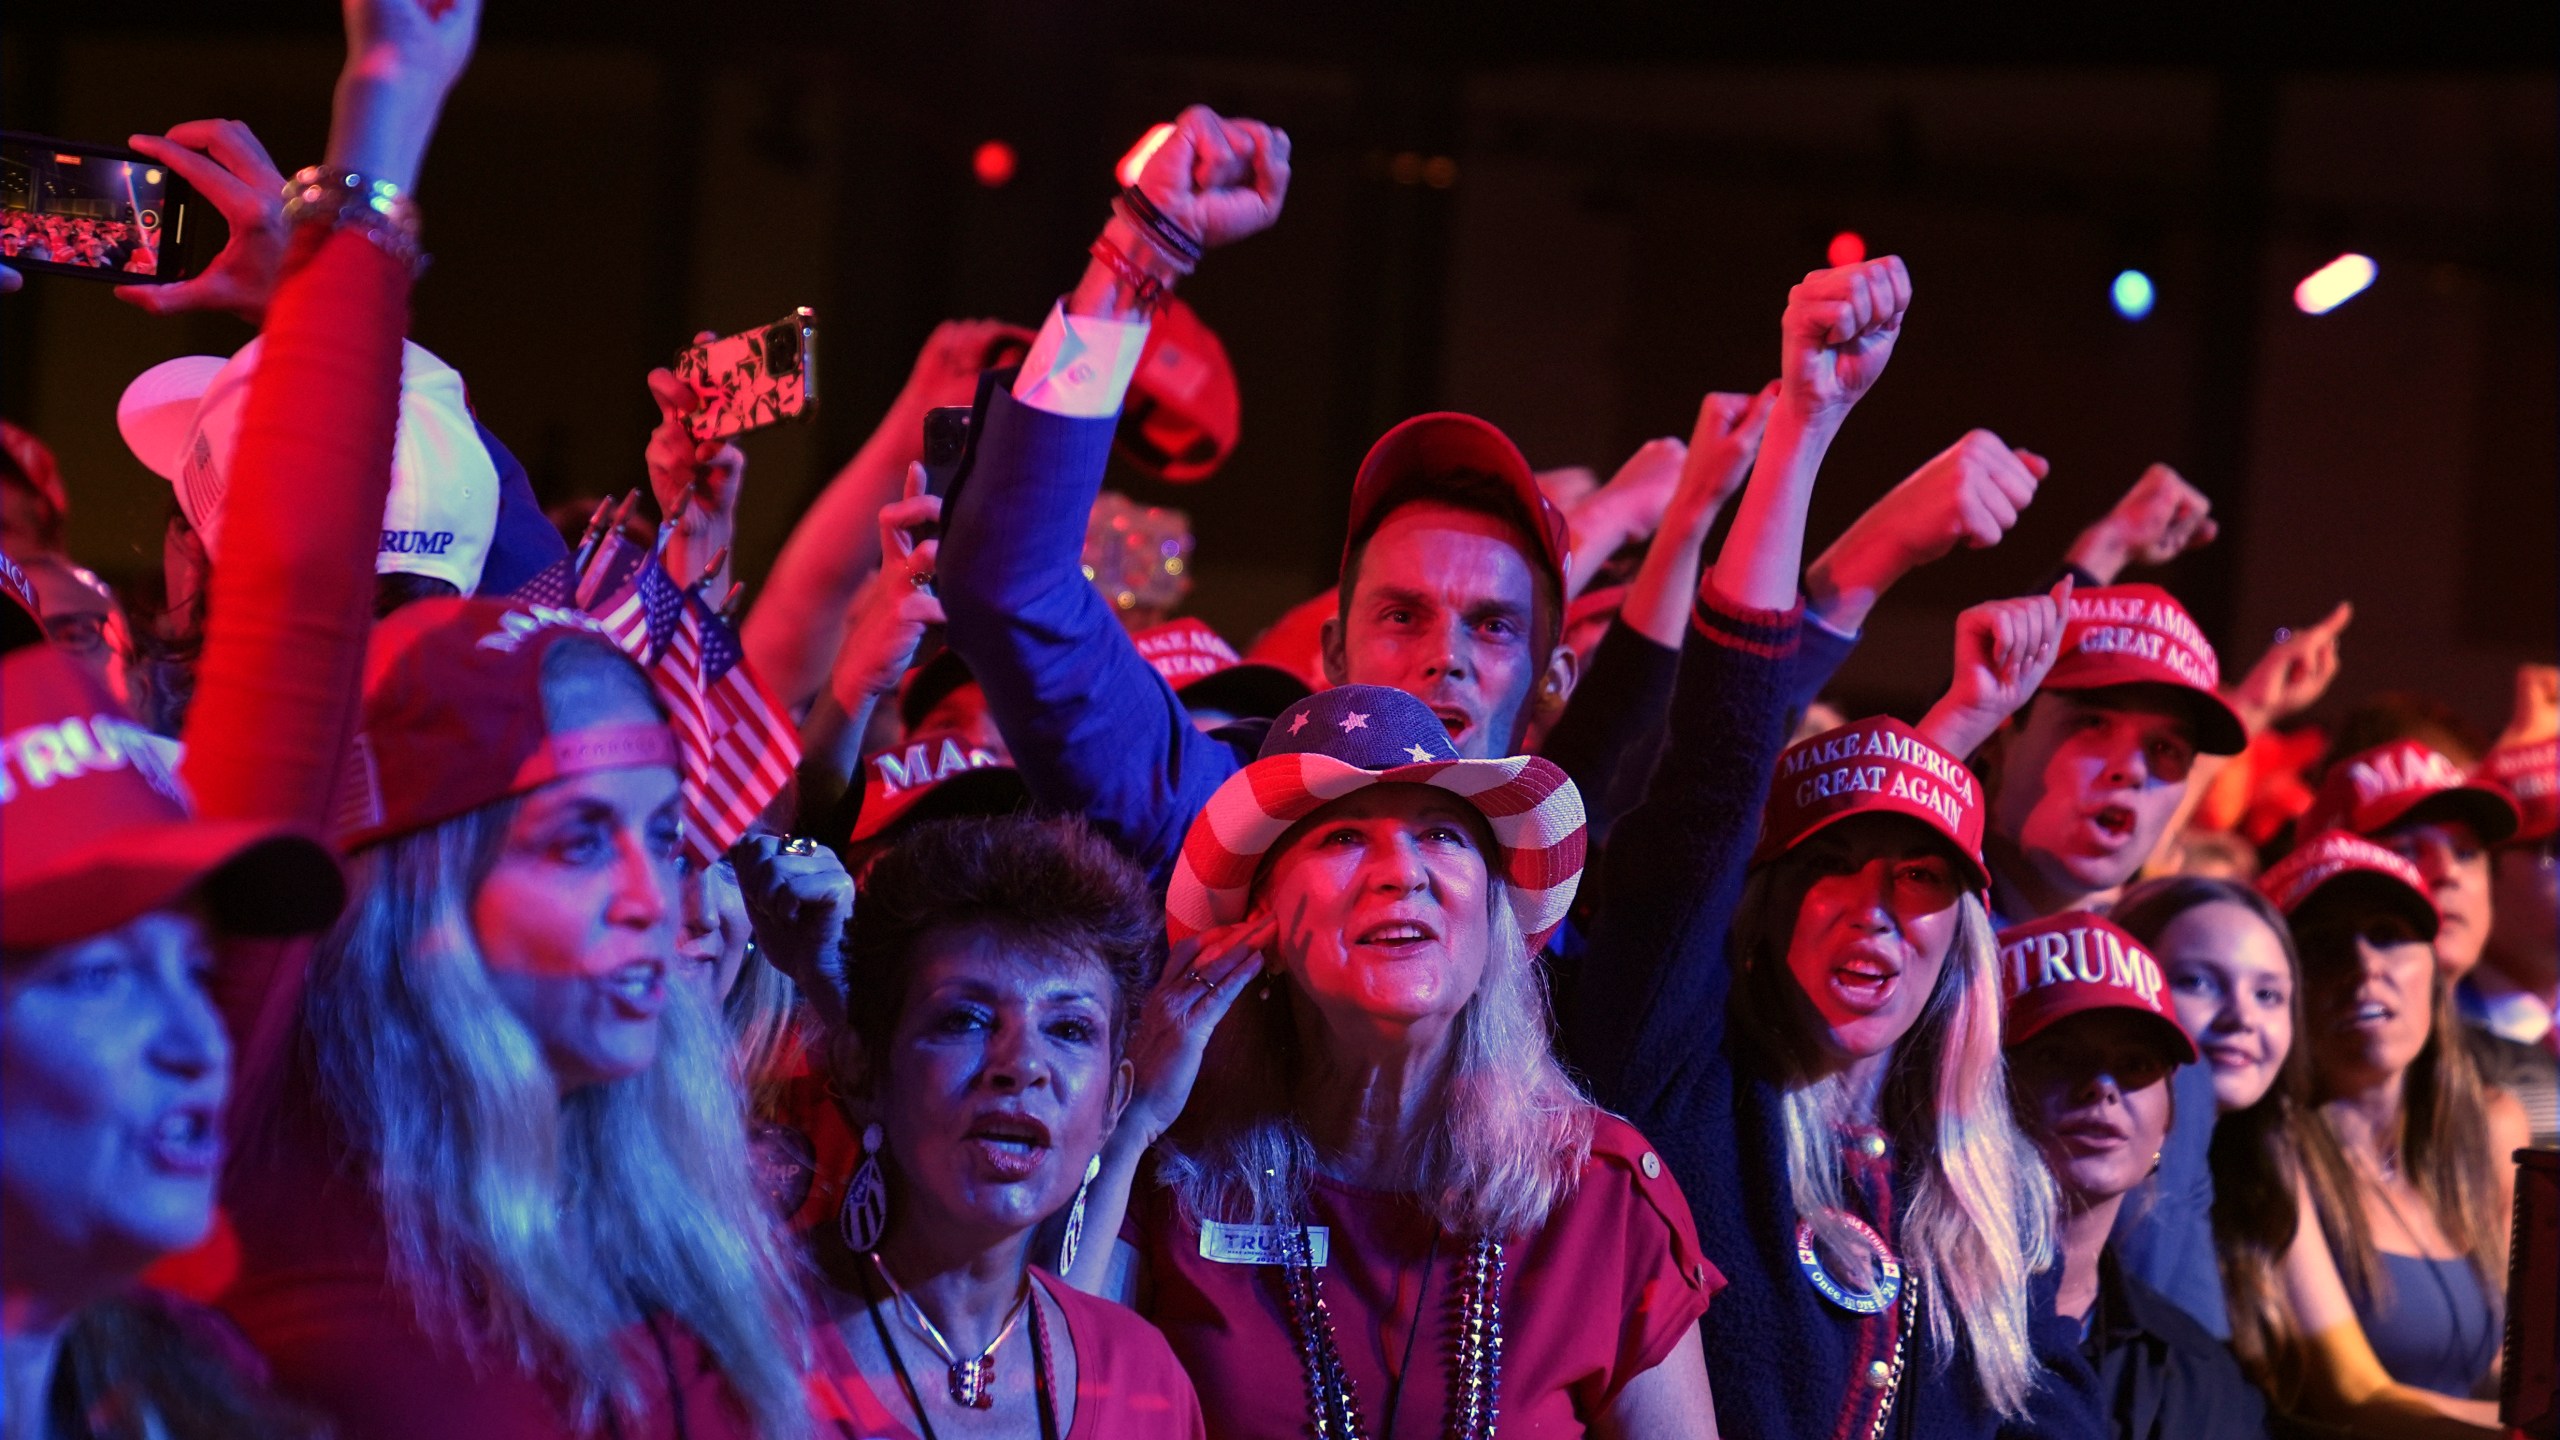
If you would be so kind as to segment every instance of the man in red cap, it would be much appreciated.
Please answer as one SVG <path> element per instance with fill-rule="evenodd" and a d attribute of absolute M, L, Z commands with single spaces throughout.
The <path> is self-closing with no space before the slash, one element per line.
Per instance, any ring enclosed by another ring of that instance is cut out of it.
<path fill-rule="evenodd" d="M 1206 798 L 1257 751 L 1258 733 L 1198 734 L 1172 686 L 1148 666 L 1079 570 L 1082 536 L 1130 379 L 1166 294 L 1207 249 L 1246 237 L 1276 220 L 1288 179 L 1286 135 L 1194 107 L 1119 202 L 1081 282 L 1054 312 L 1011 383 L 983 387 L 963 476 L 947 509 L 937 577 L 953 648 L 968 662 L 1035 797 L 1044 805 L 1078 812 L 1161 878 Z M 1561 642 L 1567 548 L 1566 526 L 1514 445 L 1489 423 L 1466 415 L 1436 414 L 1404 422 L 1373 447 L 1354 484 L 1340 613 L 1325 637 L 1327 679 L 1398 687 L 1428 703 L 1463 757 L 1515 753 L 1536 717 L 1560 709 L 1574 687 L 1575 658 Z"/>
<path fill-rule="evenodd" d="M 2073 911 L 2102 912 L 2139 872 L 2181 811 L 2196 755 L 2239 753 L 2249 738 L 2243 720 L 2222 696 L 2215 650 L 2179 603 L 2158 586 L 2126 583 L 2073 592 L 2059 656 L 2035 695 L 2000 737 L 1989 768 L 1990 815 L 1984 848 L 1994 877 L 1994 911 L 2005 927 Z M 2154 1204 L 2124 1211 L 2115 1245 L 2125 1269 L 2173 1302 L 2218 1339 L 2230 1335 L 2211 1233 L 2212 1182 L 2207 1153 L 2215 1110 L 2209 1066 L 2185 1063 L 2171 1080 L 2180 1117 L 2163 1151 Z"/>

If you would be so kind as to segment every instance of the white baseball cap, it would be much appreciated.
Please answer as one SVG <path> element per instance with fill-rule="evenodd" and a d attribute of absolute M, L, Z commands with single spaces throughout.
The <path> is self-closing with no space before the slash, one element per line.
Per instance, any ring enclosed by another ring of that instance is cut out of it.
<path fill-rule="evenodd" d="M 377 573 L 412 573 L 447 581 L 466 597 L 476 591 L 495 531 L 500 498 L 497 471 L 468 408 L 462 376 L 415 342 L 404 342 L 401 399 L 392 475 L 376 562 Z M 137 460 L 173 485 L 181 509 L 217 564 L 228 474 L 262 342 L 254 339 L 231 357 L 185 356 L 149 368 L 128 385 L 118 403 L 117 427 Z"/>

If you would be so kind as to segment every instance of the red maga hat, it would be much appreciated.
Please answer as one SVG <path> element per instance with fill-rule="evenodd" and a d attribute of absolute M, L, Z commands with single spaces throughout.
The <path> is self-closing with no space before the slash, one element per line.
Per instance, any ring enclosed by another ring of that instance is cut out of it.
<path fill-rule="evenodd" d="M 1502 431 L 1484 419 L 1456 412 L 1436 412 L 1415 416 L 1395 426 L 1377 441 L 1361 464 L 1354 483 L 1343 564 L 1347 568 L 1353 550 L 1371 534 L 1385 517 L 1380 504 L 1415 485 L 1462 470 L 1494 476 L 1511 493 L 1531 529 L 1532 559 L 1562 587 L 1567 574 L 1571 531 L 1561 511 L 1548 499 L 1520 451 Z"/>
<path fill-rule="evenodd" d="M 2560 739 L 2547 739 L 2498 746 L 2486 756 L 2474 775 L 2498 786 L 2513 800 L 2521 822 L 2509 839 L 2519 844 L 2545 840 L 2560 830 Z"/>
<path fill-rule="evenodd" d="M 333 857 L 317 839 L 273 821 L 198 821 L 160 741 L 131 719 L 75 661 L 51 645 L 20 649 L 0 661 L 0 944 L 12 949 L 45 948 L 98 934 L 202 892 L 217 928 L 238 934 L 287 935 L 319 930 L 335 918 L 345 898 L 344 884 Z"/>
<path fill-rule="evenodd" d="M 1990 882 L 1981 851 L 1985 817 L 1980 783 L 1962 762 L 1896 719 L 1878 717 L 1847 724 L 1787 747 L 1779 759 L 1764 810 L 1763 826 L 1752 864 L 1766 864 L 1825 828 L 1860 815 L 1898 815 L 1917 821 L 1951 843 L 1968 868 L 1971 885 L 1986 888 Z"/>
<path fill-rule="evenodd" d="M 1171 483 L 1192 483 L 1206 478 L 1224 464 L 1240 435 L 1240 395 L 1236 372 L 1219 338 L 1186 302 L 1170 297 L 1156 313 L 1133 378 L 1114 442 L 1124 458 L 1141 470 Z"/>
<path fill-rule="evenodd" d="M 848 845 L 871 840 L 901 823 L 965 815 L 1010 813 L 1029 803 L 1028 787 L 1004 751 L 955 732 L 912 735 L 902 744 L 876 753 L 865 759 L 861 806 L 847 837 Z"/>
<path fill-rule="evenodd" d="M 2259 877 L 2258 888 L 2289 920 L 2316 897 L 2343 898 L 2362 894 L 2408 918 L 2423 937 L 2432 941 L 2442 921 L 2424 878 L 2407 860 L 2371 841 L 2341 829 L 2314 835 Z"/>
<path fill-rule="evenodd" d="M 1274 717 L 1313 691 L 1292 673 L 1276 665 L 1242 660 L 1232 646 L 1204 622 L 1187 616 L 1140 632 L 1131 637 L 1137 650 L 1187 705 L 1242 717 Z"/>
<path fill-rule="evenodd" d="M 2333 763 L 2299 827 L 2303 834 L 2341 828 L 2369 838 L 2400 825 L 2455 818 L 2468 823 L 2484 844 L 2497 844 L 2512 837 L 2520 825 L 2519 807 L 2506 791 L 2491 782 L 2476 781 L 2445 755 L 2418 741 L 2402 739 L 2364 750 Z"/>
<path fill-rule="evenodd" d="M 2016 1047 L 2064 1018 L 2093 1010 L 2116 1007 L 2151 1018 L 2166 1049 L 2183 1065 L 2199 1058 L 2193 1042 L 2176 1016 L 2166 992 L 2164 972 L 2156 960 L 2131 934 L 2096 914 L 2074 910 L 2005 930 L 1998 937 L 2005 1012 L 2003 1045 Z"/>
<path fill-rule="evenodd" d="M 621 655 L 599 623 L 582 612 L 516 601 L 440 598 L 411 603 L 376 625 L 368 649 L 360 728 L 351 750 L 334 837 L 343 848 L 352 849 L 435 824 L 562 778 L 600 770 L 661 765 L 681 769 L 673 734 L 662 720 L 599 725 L 554 734 L 546 721 L 541 682 L 544 658 L 562 641 L 585 640 Z"/>
<path fill-rule="evenodd" d="M 2077 590 L 2071 597 L 2060 654 L 2040 688 L 2049 691 L 2085 691 L 2132 685 L 2162 686 L 2174 692 L 2192 722 L 2198 749 L 2209 754 L 2237 754 L 2248 745 L 2247 728 L 2237 713 L 2220 695 L 2216 652 L 2181 604 L 2157 585 L 2129 584 Z"/>

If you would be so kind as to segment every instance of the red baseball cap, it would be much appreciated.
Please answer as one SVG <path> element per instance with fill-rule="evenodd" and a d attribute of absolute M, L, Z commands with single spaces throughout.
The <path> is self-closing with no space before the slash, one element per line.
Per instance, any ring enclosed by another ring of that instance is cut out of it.
<path fill-rule="evenodd" d="M 1214 473 L 1233 451 L 1240 434 L 1240 395 L 1235 369 L 1218 337 L 1185 301 L 1171 297 L 1156 313 L 1132 380 L 1114 443 L 1124 459 L 1143 472 L 1172 483 L 1193 483 Z"/>
<path fill-rule="evenodd" d="M 2522 844 L 2547 839 L 2560 830 L 2560 739 L 2545 739 L 2496 747 L 2484 759 L 2474 776 L 2499 786 L 2514 803 L 2521 821 L 2509 840 Z"/>
<path fill-rule="evenodd" d="M 2086 691 L 2133 685 L 2163 686 L 2175 693 L 2193 722 L 2198 749 L 2209 754 L 2237 754 L 2247 746 L 2248 731 L 2238 714 L 2220 695 L 2217 654 L 2185 609 L 2168 592 L 2155 585 L 2129 584 L 2078 590 L 2071 597 L 2059 657 L 2040 688 L 2049 691 Z"/>
<path fill-rule="evenodd" d="M 2442 920 L 2422 875 L 2409 862 L 2370 840 L 2343 830 L 2331 830 L 2315 835 L 2269 869 L 2258 881 L 2258 889 L 2289 919 L 2317 896 L 2339 898 L 2361 894 L 2396 910 L 2413 923 L 2425 939 L 2434 939 Z"/>
<path fill-rule="evenodd" d="M 2181 1065 L 2199 1058 L 2194 1043 L 2177 1018 L 2166 991 L 2164 972 L 2152 955 L 2129 933 L 2098 915 L 2074 910 L 2002 931 L 1998 936 L 2004 1003 L 2004 1046 L 2015 1047 L 2067 1017 L 2097 1009 L 2121 1008 L 2153 1019 L 2163 1042 Z"/>
<path fill-rule="evenodd" d="M 1953 845 L 1977 888 L 1987 888 L 1990 879 L 1981 853 L 1985 819 L 1981 785 L 1964 764 L 1897 719 L 1877 717 L 1841 726 L 1788 747 L 1778 761 L 1764 811 L 1761 835 L 1752 864 L 1772 861 L 1821 830 L 1857 815 L 1901 815 L 1923 824 Z"/>
<path fill-rule="evenodd" d="M 2335 828 L 2370 837 L 2400 825 L 2455 818 L 2468 823 L 2484 844 L 2496 844 L 2512 837 L 2520 824 L 2519 807 L 2500 786 L 2468 777 L 2450 758 L 2419 741 L 2402 739 L 2359 752 L 2333 763 L 2298 828 L 2310 835 Z"/>
<path fill-rule="evenodd" d="M 960 815 L 1010 813 L 1029 802 L 1028 788 L 1004 751 L 951 732 L 912 736 L 900 747 L 875 753 L 866 760 L 861 805 L 846 842 L 856 844 L 875 838 L 898 824 Z"/>
<path fill-rule="evenodd" d="M 346 895 L 333 855 L 317 839 L 284 824 L 261 821 L 199 821 L 158 740 L 128 716 L 81 666 L 53 646 L 24 647 L 0 661 L 0 944 L 15 950 L 50 947 L 108 931 L 201 890 L 219 929 L 241 935 L 291 935 L 320 930 L 335 918 Z"/>
<path fill-rule="evenodd" d="M 508 601 L 440 597 L 407 605 L 376 625 L 369 643 L 360 728 L 352 746 L 333 837 L 348 850 L 436 824 L 552 781 L 599 770 L 652 766 L 681 769 L 675 738 L 663 720 L 595 726 L 554 734 L 546 721 L 541 685 L 544 657 L 562 641 L 585 640 L 620 653 L 602 627 L 584 612 Z"/>
<path fill-rule="evenodd" d="M 1293 674 L 1275 665 L 1243 661 L 1230 644 L 1204 622 L 1187 616 L 1137 633 L 1132 638 L 1136 649 L 1187 705 L 1243 716 L 1273 717 L 1313 692 Z"/>
<path fill-rule="evenodd" d="M 1462 470 L 1492 475 L 1512 494 L 1529 525 L 1536 552 L 1531 556 L 1561 587 L 1568 572 L 1570 533 L 1565 517 L 1539 486 L 1525 458 L 1509 438 L 1489 421 L 1458 412 L 1436 412 L 1415 416 L 1395 426 L 1377 441 L 1359 467 L 1352 494 L 1343 566 L 1347 569 L 1352 553 L 1385 517 L 1380 505 L 1409 486 Z"/>

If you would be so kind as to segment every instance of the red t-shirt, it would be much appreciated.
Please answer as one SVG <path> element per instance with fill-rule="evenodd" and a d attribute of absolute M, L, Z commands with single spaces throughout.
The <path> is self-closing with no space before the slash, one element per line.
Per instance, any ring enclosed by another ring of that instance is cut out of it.
<path fill-rule="evenodd" d="M 1205 1434 L 1200 1406 L 1191 1383 L 1161 1334 L 1132 1310 L 1081 1292 L 1035 1269 L 1034 1275 L 1065 1316 L 1076 1369 L 1075 1401 L 1064 1440 L 1202 1440 Z M 823 1434 L 867 1440 L 914 1440 L 913 1413 L 902 1395 L 885 1402 L 862 1376 L 836 1324 L 858 1310 L 840 1302 L 821 1308 L 822 1319 L 814 1327 L 815 1364 L 807 1379 L 813 1417 Z M 917 1381 L 932 1383 L 940 1372 Z"/>
<path fill-rule="evenodd" d="M 1689 1207 L 1667 1170 L 1632 1125 L 1603 1115 L 1578 1188 L 1555 1207 L 1538 1233 L 1506 1243 L 1501 1313 L 1500 1428 L 1505 1436 L 1580 1436 L 1631 1379 L 1661 1362 L 1704 1313 L 1723 1279 L 1702 1254 Z M 1401 1434 L 1438 1434 L 1448 1411 L 1452 1325 L 1467 1242 L 1446 1232 L 1409 1198 L 1319 1180 L 1311 1191 L 1309 1224 L 1327 1228 L 1330 1251 L 1320 1276 L 1339 1351 L 1370 1429 L 1381 1430 L 1396 1374 L 1404 1375 L 1395 1424 Z M 1151 1284 L 1150 1315 L 1191 1374 L 1218 1440 L 1297 1440 L 1307 1432 L 1309 1394 L 1279 1267 L 1205 1260 L 1199 1231 L 1179 1219 L 1170 1190 L 1151 1186 L 1131 1216 Z"/>

